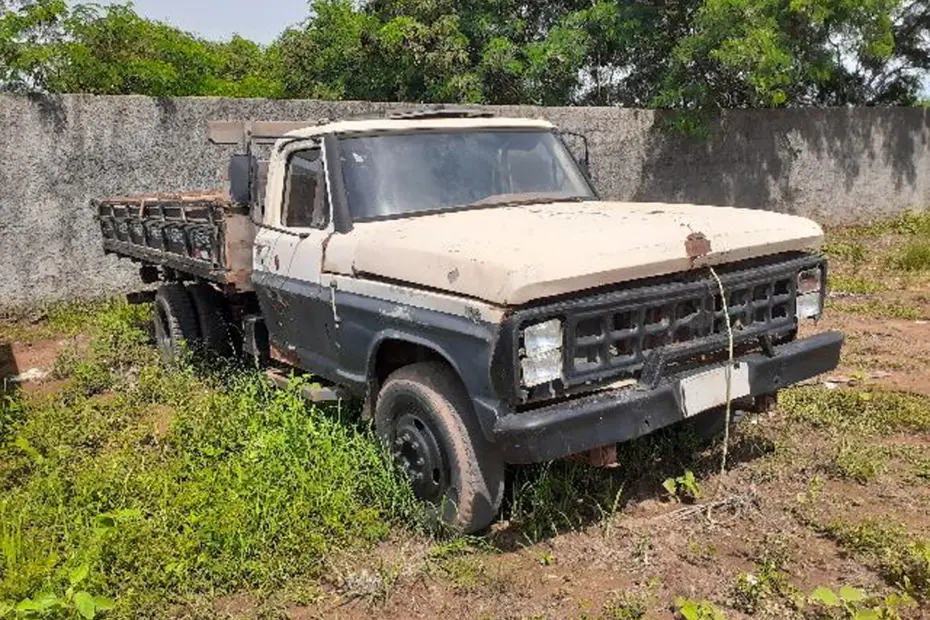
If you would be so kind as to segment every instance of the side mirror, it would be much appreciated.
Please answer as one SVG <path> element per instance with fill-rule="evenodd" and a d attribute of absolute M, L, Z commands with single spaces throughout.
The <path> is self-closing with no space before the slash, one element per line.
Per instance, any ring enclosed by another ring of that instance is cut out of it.
<path fill-rule="evenodd" d="M 252 191 L 254 171 L 257 165 L 255 158 L 252 154 L 235 154 L 231 156 L 228 170 L 230 199 L 232 202 L 242 206 L 251 206 L 253 199 L 253 191 Z"/>

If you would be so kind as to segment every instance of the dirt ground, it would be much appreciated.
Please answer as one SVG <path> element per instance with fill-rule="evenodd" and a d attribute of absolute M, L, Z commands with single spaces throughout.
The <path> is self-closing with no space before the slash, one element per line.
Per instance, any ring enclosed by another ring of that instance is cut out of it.
<path fill-rule="evenodd" d="M 586 506 L 551 528 L 530 535 L 524 526 L 504 519 L 483 537 L 453 543 L 401 534 L 363 554 L 329 559 L 326 579 L 270 594 L 223 597 L 210 603 L 217 617 L 364 618 L 673 618 L 676 599 L 707 600 L 729 618 L 814 616 L 807 596 L 819 587 L 853 586 L 876 598 L 902 591 L 902 579 L 889 558 L 898 552 L 891 541 L 883 551 L 870 552 L 866 542 L 852 543 L 841 533 L 858 524 L 898 524 L 910 541 L 930 540 L 930 429 L 913 430 L 910 421 L 894 432 L 873 432 L 837 423 L 810 423 L 793 414 L 784 399 L 775 412 L 750 419 L 738 428 L 731 440 L 729 469 L 721 476 L 719 442 L 694 459 L 693 468 L 701 493 L 695 501 L 675 499 L 656 481 L 675 474 L 664 461 L 648 461 L 601 473 L 623 487 L 613 506 L 601 506 L 601 517 L 585 517 Z M 840 369 L 805 389 L 824 394 L 850 389 L 866 402 L 885 389 L 930 397 L 930 277 L 886 273 L 884 258 L 902 241 L 893 234 L 877 234 L 858 242 L 867 258 L 849 260 L 845 249 L 832 257 L 831 272 L 859 293 L 833 289 L 826 318 L 805 330 L 806 334 L 837 328 L 848 336 Z M 2 353 L 4 376 L 52 368 L 62 341 L 54 339 L 14 344 Z M 930 617 L 918 590 L 915 604 L 900 613 L 905 617 Z M 55 383 L 48 378 L 22 383 L 25 391 L 54 391 Z M 906 574 L 930 581 L 930 553 L 925 554 L 926 565 Z M 850 243 L 845 230 L 831 237 L 839 245 Z M 875 462 L 853 460 L 860 455 L 875 453 Z M 826 617 L 854 617 L 841 609 Z M 639 468 L 642 475 L 630 476 L 628 471 Z"/>

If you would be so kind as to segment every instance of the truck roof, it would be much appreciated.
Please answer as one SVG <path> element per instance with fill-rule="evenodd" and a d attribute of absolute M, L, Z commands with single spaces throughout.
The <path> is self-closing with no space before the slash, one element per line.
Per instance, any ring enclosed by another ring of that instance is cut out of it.
<path fill-rule="evenodd" d="M 485 113 L 456 112 L 439 110 L 435 111 L 401 113 L 373 117 L 341 119 L 327 119 L 320 121 L 209 121 L 208 139 L 215 144 L 238 144 L 243 147 L 248 141 L 272 143 L 281 138 L 298 138 L 311 137 L 327 133 L 351 133 L 419 129 L 459 129 L 506 128 L 551 130 L 556 126 L 543 119 L 512 117 L 498 117 Z"/>
<path fill-rule="evenodd" d="M 356 120 L 341 120 L 294 130 L 287 133 L 288 137 L 310 137 L 324 133 L 348 133 L 393 130 L 418 129 L 461 129 L 484 128 L 528 128 L 551 129 L 555 126 L 546 120 L 514 117 L 426 118 L 387 118 Z"/>

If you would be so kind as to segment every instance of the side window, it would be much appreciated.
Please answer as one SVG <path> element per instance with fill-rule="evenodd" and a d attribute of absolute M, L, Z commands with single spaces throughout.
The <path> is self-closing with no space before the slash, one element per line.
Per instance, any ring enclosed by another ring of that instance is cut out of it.
<path fill-rule="evenodd" d="M 282 224 L 287 227 L 304 227 L 325 228 L 329 222 L 328 202 L 320 148 L 315 148 L 310 150 L 294 152 L 291 156 L 288 163 L 282 219 Z"/>

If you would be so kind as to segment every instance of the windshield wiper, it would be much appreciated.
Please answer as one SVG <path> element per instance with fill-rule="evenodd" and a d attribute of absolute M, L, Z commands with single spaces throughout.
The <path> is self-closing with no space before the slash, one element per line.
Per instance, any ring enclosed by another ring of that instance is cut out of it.
<path fill-rule="evenodd" d="M 551 203 L 558 202 L 580 202 L 588 199 L 587 197 L 572 195 L 557 195 L 550 193 L 525 193 L 523 194 L 503 194 L 490 196 L 473 202 L 466 205 L 467 207 L 480 206 L 515 206 L 529 204 Z"/>

